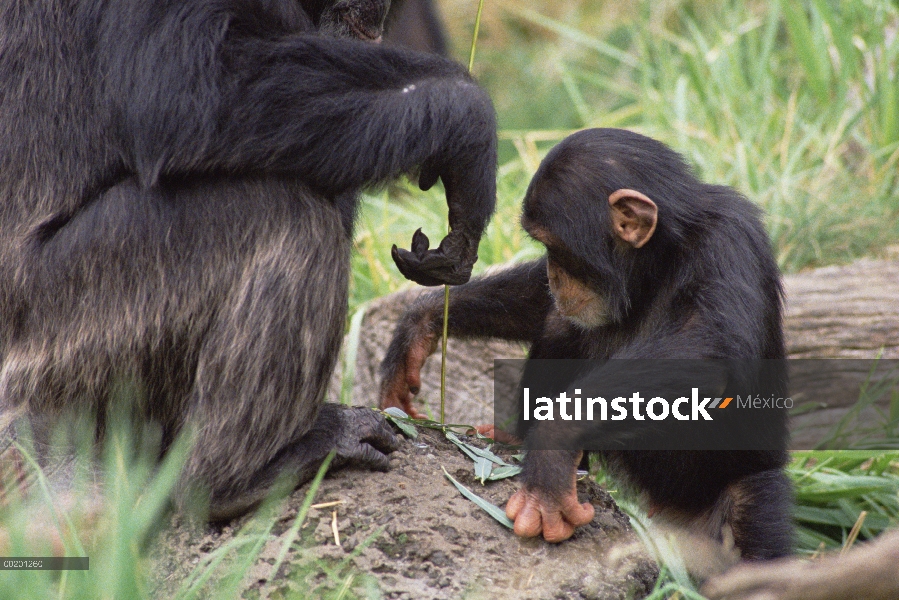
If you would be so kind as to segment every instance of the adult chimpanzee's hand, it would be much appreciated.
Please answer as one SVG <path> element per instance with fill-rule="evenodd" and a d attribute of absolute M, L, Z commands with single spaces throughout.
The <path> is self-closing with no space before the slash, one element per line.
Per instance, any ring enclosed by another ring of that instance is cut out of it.
<path fill-rule="evenodd" d="M 495 204 L 496 187 L 495 182 L 496 154 L 495 137 L 491 134 L 465 148 L 465 154 L 439 158 L 435 156 L 425 161 L 421 166 L 418 186 L 423 190 L 430 189 L 440 178 L 444 184 L 449 212 L 450 232 L 435 250 L 429 250 L 429 238 L 419 229 L 414 233 L 410 251 L 393 247 L 392 256 L 400 271 L 406 278 L 425 286 L 465 284 L 470 279 L 473 265 L 477 260 L 478 243 Z M 492 131 L 492 121 L 475 130 Z"/>
<path fill-rule="evenodd" d="M 435 286 L 444 284 L 455 285 L 464 284 L 470 279 L 473 265 L 477 260 L 477 241 L 472 242 L 468 236 L 454 231 L 444 238 L 437 249 L 429 251 L 429 239 L 419 228 L 412 237 L 411 251 L 399 249 L 395 244 L 392 249 L 392 256 L 399 270 L 406 278 L 424 286 Z"/>
<path fill-rule="evenodd" d="M 400 447 L 402 439 L 396 435 L 381 414 L 366 407 L 349 407 L 333 404 L 324 404 L 322 410 L 334 410 L 339 414 L 340 428 L 328 433 L 337 434 L 335 441 L 336 456 L 332 464 L 333 469 L 349 464 L 379 471 L 389 471 L 389 454 Z"/>

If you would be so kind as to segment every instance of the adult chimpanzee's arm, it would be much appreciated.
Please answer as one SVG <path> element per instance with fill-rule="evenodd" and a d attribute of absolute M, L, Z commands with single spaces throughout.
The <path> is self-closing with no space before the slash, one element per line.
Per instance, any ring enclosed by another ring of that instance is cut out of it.
<path fill-rule="evenodd" d="M 231 44 L 225 59 L 230 74 L 225 98 L 228 109 L 222 115 L 221 158 L 229 166 L 295 173 L 320 190 L 337 193 L 389 179 L 426 163 L 423 179 L 448 178 L 447 185 L 459 185 L 458 195 L 471 196 L 489 190 L 495 177 L 495 120 L 489 99 L 459 66 L 443 59 L 354 41 L 300 36 L 275 42 L 247 40 Z M 471 219 L 480 223 L 490 212 L 465 210 L 457 216 L 460 225 Z"/>
<path fill-rule="evenodd" d="M 546 317 L 554 304 L 548 290 L 545 258 L 472 280 L 464 285 L 451 288 L 450 297 L 448 334 L 455 337 L 481 337 L 533 342 L 542 333 Z M 405 313 L 399 323 L 381 366 L 381 407 L 398 406 L 408 413 L 418 416 L 411 402 L 420 387 L 420 372 L 428 356 L 435 350 L 443 325 L 443 293 L 432 293 L 420 297 Z"/>
<path fill-rule="evenodd" d="M 354 41 L 292 34 L 284 19 L 247 14 L 255 3 L 186 3 L 186 7 L 155 10 L 155 4 L 124 1 L 120 7 L 107 11 L 98 46 L 105 85 L 99 100 L 112 107 L 114 129 L 124 160 L 148 186 L 163 176 L 202 173 L 282 173 L 299 178 L 317 190 L 334 195 L 387 180 L 421 166 L 421 186 L 427 188 L 440 177 L 446 186 L 451 232 L 438 251 L 427 252 L 421 236 L 416 237 L 412 253 L 401 252 L 397 262 L 406 274 L 428 284 L 466 281 L 476 257 L 477 243 L 494 206 L 496 154 L 495 117 L 488 97 L 459 66 L 442 58 Z"/>
<path fill-rule="evenodd" d="M 394 250 L 394 259 L 405 276 L 425 285 L 467 282 L 476 259 L 478 242 L 494 206 L 496 155 L 495 120 L 488 96 L 456 65 L 435 56 L 415 54 L 358 42 L 301 37 L 273 44 L 249 44 L 241 48 L 237 59 L 267 65 L 239 82 L 234 101 L 243 99 L 258 112 L 229 115 L 238 119 L 229 129 L 239 134 L 233 143 L 226 141 L 226 147 L 243 154 L 252 152 L 256 135 L 271 146 L 271 155 L 259 157 L 274 170 L 292 170 L 318 189 L 336 192 L 388 179 L 421 165 L 420 186 L 427 190 L 440 176 L 446 188 L 451 232 L 436 251 L 428 251 L 428 239 L 419 232 L 413 237 L 412 252 Z M 265 110 L 280 115 L 275 121 L 257 116 Z M 244 135 L 246 128 L 254 132 L 255 136 Z"/>

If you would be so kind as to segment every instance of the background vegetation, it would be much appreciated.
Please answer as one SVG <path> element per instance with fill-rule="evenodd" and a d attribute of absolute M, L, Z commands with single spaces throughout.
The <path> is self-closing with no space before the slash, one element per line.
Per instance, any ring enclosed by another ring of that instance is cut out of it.
<path fill-rule="evenodd" d="M 733 186 L 764 207 L 779 264 L 788 271 L 888 252 L 899 236 L 897 169 L 899 153 L 899 2 L 884 0 L 785 0 L 759 1 L 663 0 L 655 2 L 550 2 L 546 0 L 487 0 L 475 72 L 493 96 L 498 111 L 502 142 L 497 213 L 482 242 L 478 267 L 540 255 L 539 247 L 528 240 L 518 225 L 519 202 L 544 151 L 573 130 L 585 127 L 627 127 L 657 138 L 684 154 L 706 181 Z M 120 438 L 112 435 L 103 455 L 107 473 L 103 509 L 96 517 L 85 495 L 62 508 L 38 471 L 38 497 L 29 502 L 6 496 L 0 506 L 0 545 L 8 556 L 46 556 L 63 546 L 67 555 L 90 555 L 90 572 L 1 572 L 0 596 L 28 598 L 153 598 L 150 555 L 154 535 L 166 522 L 161 516 L 185 451 L 181 447 L 158 470 Z M 799 550 L 808 553 L 870 537 L 899 521 L 899 453 L 797 453 L 790 468 L 798 496 Z M 357 228 L 350 309 L 406 285 L 390 259 L 391 244 L 407 247 L 413 231 L 421 225 L 434 241 L 446 231 L 446 205 L 439 189 L 423 194 L 412 185 L 400 184 L 368 194 Z M 181 597 L 204 597 L 212 584 L 218 597 L 230 597 L 277 518 L 263 511 L 242 536 L 196 569 L 195 577 L 184 583 Z M 467 54 L 477 4 L 476 0 L 440 0 L 460 60 Z M 355 597 L 344 567 L 324 570 L 310 597 Z M 653 598 L 699 597 L 676 564 L 669 564 Z M 34 534 L 41 526 L 59 532 L 55 537 Z M 220 563 L 228 551 L 237 551 L 237 559 Z"/>
<path fill-rule="evenodd" d="M 525 187 L 545 151 L 573 130 L 586 127 L 625 127 L 658 138 L 685 155 L 705 181 L 733 186 L 763 207 L 778 261 L 785 271 L 848 261 L 863 255 L 882 254 L 899 239 L 897 167 L 899 160 L 899 3 L 886 0 L 821 0 L 756 2 L 693 0 L 624 3 L 486 0 L 474 72 L 492 95 L 498 112 L 502 144 L 497 213 L 481 246 L 479 267 L 539 254 L 518 228 L 518 209 Z M 441 192 L 423 193 L 411 187 L 373 195 L 365 205 L 357 233 L 351 307 L 405 285 L 389 257 L 392 243 L 407 247 L 413 231 L 421 225 L 432 239 L 439 239 L 447 228 Z M 441 4 L 460 60 L 466 59 L 477 5 L 473 0 L 442 0 Z"/>

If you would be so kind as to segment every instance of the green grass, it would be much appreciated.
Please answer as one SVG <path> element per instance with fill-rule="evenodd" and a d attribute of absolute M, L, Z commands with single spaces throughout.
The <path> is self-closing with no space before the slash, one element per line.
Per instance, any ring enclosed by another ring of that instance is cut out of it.
<path fill-rule="evenodd" d="M 857 541 L 871 539 L 887 529 L 899 527 L 899 452 L 841 451 L 795 451 L 787 471 L 794 485 L 795 505 L 793 513 L 795 526 L 795 552 L 800 555 L 811 556 L 853 545 Z M 671 599 L 676 592 L 689 599 L 702 599 L 695 581 L 685 570 L 676 551 L 664 550 L 659 580 L 648 600 Z M 612 494 L 619 506 L 628 514 L 635 529 L 648 545 L 655 546 L 647 532 L 651 523 L 643 509 L 628 495 L 618 492 L 618 483 L 599 470 L 598 479 Z"/>
<path fill-rule="evenodd" d="M 0 579 L 0 596 L 7 598 L 146 598 L 149 584 L 149 550 L 160 529 L 165 526 L 170 496 L 186 458 L 189 445 L 185 435 L 176 441 L 161 464 L 157 464 L 158 453 L 153 451 L 151 440 L 136 438 L 130 430 L 111 420 L 105 443 L 99 454 L 92 449 L 89 436 L 69 438 L 79 449 L 71 489 L 60 490 L 51 484 L 34 459 L 35 451 L 25 439 L 20 439 L 17 449 L 26 461 L 25 469 L 32 474 L 31 493 L 27 498 L 17 497 L 18 487 L 0 481 L 12 493 L 0 507 L 0 542 L 4 556 L 35 557 L 59 556 L 90 557 L 89 571 L 4 571 Z M 99 476 L 93 461 L 101 464 L 104 475 Z"/>
<path fill-rule="evenodd" d="M 795 452 L 789 472 L 794 482 L 797 504 L 794 513 L 797 524 L 797 550 L 802 553 L 811 554 L 821 550 L 839 548 L 845 544 L 853 527 L 860 522 L 859 539 L 870 539 L 885 529 L 899 525 L 899 452 L 874 453 L 858 451 Z"/>
<path fill-rule="evenodd" d="M 17 496 L 18 487 L 9 486 L 12 496 L 5 496 L 0 511 L 0 547 L 4 556 L 22 557 L 89 556 L 89 571 L 3 571 L 0 577 L 0 598 L 121 599 L 158 598 L 167 567 L 171 567 L 171 551 L 159 547 L 159 534 L 171 524 L 170 500 L 191 445 L 186 435 L 177 440 L 161 464 L 157 465 L 158 450 L 150 444 L 143 445 L 127 428 L 113 426 L 98 454 L 89 444 L 78 444 L 76 475 L 72 488 L 53 486 L 33 459 L 35 452 L 26 441 L 17 447 L 27 463 L 27 471 L 33 475 L 29 498 Z M 204 555 L 184 580 L 176 583 L 172 597 L 182 600 L 213 597 L 239 598 L 248 576 L 284 513 L 284 502 L 293 486 L 277 485 L 270 497 L 230 540 Z M 359 597 L 350 587 L 366 589 L 365 597 L 377 597 L 376 582 L 353 568 L 351 561 L 382 532 L 382 528 L 360 543 L 344 560 L 334 562 L 292 560 L 287 576 L 267 584 L 271 597 L 336 599 Z M 332 457 L 328 457 L 316 475 L 268 573 L 275 574 L 287 561 L 288 550 L 298 544 L 298 535 Z M 197 515 L 183 515 L 180 526 L 184 531 L 197 530 L 189 521 L 202 522 L 201 509 Z M 174 560 L 191 558 L 178 547 Z M 98 460 L 100 469 L 92 467 Z"/>

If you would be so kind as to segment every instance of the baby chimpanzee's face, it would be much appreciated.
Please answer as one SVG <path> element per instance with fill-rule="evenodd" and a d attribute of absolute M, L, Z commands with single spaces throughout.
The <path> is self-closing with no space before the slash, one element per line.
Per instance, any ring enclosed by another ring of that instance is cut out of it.
<path fill-rule="evenodd" d="M 547 271 L 550 291 L 554 299 L 556 307 L 560 314 L 581 326 L 589 329 L 608 324 L 610 320 L 606 303 L 599 293 L 569 273 L 550 257 L 547 262 Z"/>

